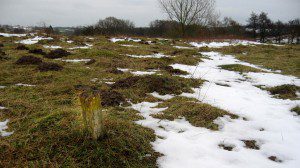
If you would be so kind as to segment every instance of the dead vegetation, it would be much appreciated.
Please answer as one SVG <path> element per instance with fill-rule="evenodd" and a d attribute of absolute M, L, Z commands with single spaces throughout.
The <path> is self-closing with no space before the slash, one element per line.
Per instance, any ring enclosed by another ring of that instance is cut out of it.
<path fill-rule="evenodd" d="M 219 144 L 219 147 L 223 149 L 228 151 L 232 151 L 235 147 L 234 145 L 225 144 L 221 143 L 223 144 Z"/>
<path fill-rule="evenodd" d="M 246 148 L 257 150 L 261 149 L 260 148 L 257 144 L 258 143 L 254 140 L 242 140 L 244 143 Z"/>
<path fill-rule="evenodd" d="M 269 160 L 280 163 L 283 161 L 279 159 L 275 156 L 271 156 L 267 158 L 269 159 Z"/>

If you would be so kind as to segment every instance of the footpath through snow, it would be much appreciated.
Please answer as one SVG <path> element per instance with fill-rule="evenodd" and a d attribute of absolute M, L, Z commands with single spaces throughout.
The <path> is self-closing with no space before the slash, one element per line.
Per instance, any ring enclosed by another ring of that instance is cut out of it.
<path fill-rule="evenodd" d="M 240 116 L 240 119 L 231 119 L 227 116 L 219 118 L 214 121 L 222 128 L 218 131 L 212 131 L 205 128 L 195 127 L 183 118 L 174 121 L 155 119 L 149 115 L 164 111 L 166 109 L 160 108 L 155 108 L 160 102 L 154 103 L 145 102 L 137 104 L 133 104 L 132 108 L 140 112 L 145 119 L 137 122 L 137 123 L 155 130 L 156 135 L 160 137 L 152 144 L 154 149 L 164 155 L 158 159 L 159 166 L 165 168 L 197 168 L 201 167 L 210 168 L 284 168 L 297 168 L 300 164 L 300 118 L 294 115 L 290 110 L 295 106 L 300 104 L 300 101 L 285 100 L 273 98 L 269 93 L 256 87 L 255 85 L 276 86 L 284 84 L 292 84 L 300 86 L 300 80 L 295 77 L 271 73 L 241 73 L 221 69 L 217 66 L 228 64 L 239 64 L 246 65 L 261 69 L 270 72 L 272 71 L 265 69 L 240 61 L 229 55 L 224 55 L 214 52 L 201 53 L 207 57 L 196 66 L 192 66 L 177 64 L 172 65 L 174 68 L 186 71 L 190 73 L 187 77 L 199 78 L 207 80 L 201 88 L 194 88 L 195 94 L 185 93 L 181 96 L 191 97 L 220 108 Z M 245 148 L 244 140 L 255 140 L 259 146 L 259 150 Z M 218 146 L 221 144 L 228 146 L 233 147 L 232 151 L 225 150 Z M 275 162 L 268 158 L 271 157 Z"/>

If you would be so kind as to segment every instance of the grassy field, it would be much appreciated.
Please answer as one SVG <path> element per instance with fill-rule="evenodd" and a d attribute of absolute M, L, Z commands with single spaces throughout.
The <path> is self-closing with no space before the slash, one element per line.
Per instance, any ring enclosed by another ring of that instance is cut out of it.
<path fill-rule="evenodd" d="M 192 92 L 192 88 L 201 86 L 203 80 L 187 79 L 176 75 L 185 73 L 168 67 L 175 63 L 194 65 L 200 62 L 202 57 L 198 49 L 176 49 L 170 44 L 185 46 L 184 41 L 179 41 L 152 39 L 144 39 L 155 41 L 153 45 L 142 44 L 133 42 L 123 42 L 113 43 L 104 37 L 96 37 L 92 40 L 85 37 L 69 37 L 75 42 L 71 44 L 61 41 L 62 37 L 58 36 L 51 41 L 42 41 L 37 44 L 26 46 L 30 49 L 41 49 L 48 54 L 51 49 L 44 49 L 42 45 L 58 45 L 65 48 L 86 43 L 93 44 L 92 49 L 70 50 L 72 54 L 62 59 L 95 59 L 93 64 L 63 62 L 59 60 L 49 59 L 39 54 L 29 54 L 27 50 L 16 50 L 18 44 L 14 43 L 20 38 L 8 38 L 0 37 L 0 43 L 4 44 L 3 50 L 7 55 L 0 60 L 0 86 L 7 86 L 0 90 L 0 105 L 8 108 L 0 111 L 0 121 L 10 118 L 8 131 L 15 131 L 10 137 L 1 137 L 0 146 L 0 167 L 92 167 L 96 165 L 100 167 L 156 167 L 156 159 L 161 155 L 153 150 L 151 144 L 157 138 L 152 130 L 139 125 L 134 122 L 142 119 L 138 112 L 129 108 L 130 103 L 137 103 L 145 101 L 153 102 L 160 101 L 148 93 L 156 92 L 163 94 L 170 94 L 179 95 L 184 92 Z M 229 54 L 233 54 L 244 61 L 264 66 L 268 68 L 281 70 L 286 74 L 300 76 L 299 63 L 300 55 L 300 46 L 275 47 L 268 46 L 243 47 L 239 46 L 216 50 Z M 176 97 L 161 104 L 160 107 L 170 107 L 162 114 L 155 116 L 156 118 L 173 120 L 182 116 L 186 117 L 193 125 L 218 130 L 218 126 L 212 122 L 215 118 L 229 114 L 233 119 L 238 117 L 227 112 L 195 100 L 180 97 Z M 96 88 L 103 93 L 110 93 L 101 95 L 104 103 L 106 135 L 102 140 L 94 141 L 83 130 L 83 124 L 78 96 L 80 87 L 89 87 Z M 42 72 L 38 69 L 38 65 L 20 65 L 16 63 L 19 58 L 26 55 L 32 55 L 48 63 L 57 63 L 64 68 L 60 71 L 52 71 Z M 128 72 L 121 72 L 116 68 L 130 69 L 130 71 L 150 71 L 155 70 L 156 75 L 135 76 Z M 158 58 L 134 58 L 125 55 L 146 55 L 161 53 L 172 57 Z M 246 72 L 256 70 L 240 67 L 221 67 L 235 71 Z M 17 86 L 18 83 L 34 85 L 35 86 Z M 120 46 L 125 44 L 135 46 L 131 47 Z"/>
<path fill-rule="evenodd" d="M 226 54 L 233 54 L 239 59 L 243 61 L 251 63 L 256 65 L 260 65 L 266 68 L 268 68 L 274 70 L 281 70 L 283 74 L 291 75 L 295 76 L 300 77 L 300 46 L 298 45 L 273 46 L 271 45 L 261 45 L 257 46 L 235 46 L 225 47 L 217 50 L 219 51 Z"/>

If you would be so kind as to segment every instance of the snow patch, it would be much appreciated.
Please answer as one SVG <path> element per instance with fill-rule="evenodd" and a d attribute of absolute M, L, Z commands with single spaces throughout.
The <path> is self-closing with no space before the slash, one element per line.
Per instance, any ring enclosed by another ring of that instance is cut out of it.
<path fill-rule="evenodd" d="M 195 49 L 193 47 L 179 46 L 173 46 L 174 48 L 181 49 Z"/>
<path fill-rule="evenodd" d="M 110 41 L 114 43 L 122 41 L 129 41 L 136 42 L 140 42 L 143 40 L 139 39 L 127 38 L 111 38 Z"/>
<path fill-rule="evenodd" d="M 9 37 L 23 37 L 27 35 L 25 34 L 14 34 L 4 33 L 0 33 L 0 36 Z"/>
<path fill-rule="evenodd" d="M 51 49 L 59 49 L 63 47 L 59 46 L 53 46 L 43 45 L 44 48 Z"/>
<path fill-rule="evenodd" d="M 4 130 L 8 129 L 7 123 L 10 121 L 8 119 L 3 122 L 0 121 L 0 137 L 3 136 L 1 137 L 6 137 L 11 135 L 14 133 L 12 132 L 7 132 Z"/>
<path fill-rule="evenodd" d="M 168 95 L 170 94 L 164 95 L 160 95 L 159 93 L 155 92 L 149 94 L 156 98 L 163 100 L 167 100 L 171 99 L 175 97 L 174 95 Z"/>
<path fill-rule="evenodd" d="M 42 37 L 36 36 L 36 37 L 28 39 L 22 40 L 15 43 L 20 43 L 30 45 L 35 44 L 42 40 L 53 40 L 53 38 L 51 37 Z"/>
<path fill-rule="evenodd" d="M 36 85 L 27 84 L 19 83 L 14 85 L 18 86 L 29 87 L 35 87 Z"/>
<path fill-rule="evenodd" d="M 152 75 L 156 73 L 158 71 L 154 70 L 156 71 L 135 71 L 129 72 L 137 76 L 148 75 Z"/>
<path fill-rule="evenodd" d="M 78 46 L 69 48 L 70 50 L 81 49 L 89 49 L 94 45 L 90 44 L 86 44 L 86 46 Z"/>
<path fill-rule="evenodd" d="M 135 58 L 159 58 L 170 57 L 161 53 L 156 53 L 158 54 L 148 55 L 134 55 L 126 54 L 127 56 Z"/>
<path fill-rule="evenodd" d="M 64 62 L 73 63 L 77 63 L 84 62 L 86 63 L 92 60 L 90 59 L 56 59 L 54 60 L 59 60 Z"/>
<path fill-rule="evenodd" d="M 190 97 L 219 108 L 226 110 L 243 118 L 236 119 L 232 119 L 228 116 L 218 118 L 213 122 L 219 125 L 221 129 L 218 131 L 212 131 L 205 128 L 195 127 L 183 118 L 172 121 L 156 119 L 150 115 L 162 112 L 166 109 L 159 108 L 155 108 L 160 102 L 153 103 L 145 102 L 137 104 L 133 104 L 132 108 L 140 112 L 145 119 L 135 122 L 143 126 L 153 129 L 159 138 L 152 143 L 154 150 L 163 154 L 158 160 L 159 167 L 173 168 L 190 167 L 188 168 L 209 167 L 235 168 L 246 167 L 244 168 L 262 167 L 288 167 L 292 168 L 297 167 L 300 163 L 299 154 L 300 156 L 300 119 L 291 113 L 290 109 L 300 104 L 300 100 L 287 100 L 275 99 L 266 91 L 260 89 L 255 86 L 257 83 L 237 72 L 220 69 L 218 65 L 232 64 L 241 62 L 228 55 L 224 56 L 218 53 L 211 52 L 209 53 L 204 53 L 209 59 L 205 59 L 196 66 L 192 66 L 176 64 L 172 67 L 191 73 L 187 77 L 200 78 L 206 80 L 201 88 L 194 88 L 194 93 L 183 93 L 182 96 Z M 254 150 L 246 148 L 243 140 L 254 140 L 259 143 L 260 150 Z M 227 151 L 220 147 L 220 144 L 229 145 L 235 148 L 231 151 Z M 273 162 L 267 158 L 274 156 L 283 161 L 282 163 Z M 230 85 L 225 87 L 214 83 L 224 83 Z M 276 73 L 273 80 L 281 80 Z M 266 84 L 270 84 L 266 78 Z"/>
<path fill-rule="evenodd" d="M 232 40 L 234 41 L 226 42 L 208 42 L 210 43 L 202 42 L 201 43 L 195 42 L 191 42 L 190 45 L 191 45 L 198 48 L 204 47 L 213 48 L 219 48 L 231 46 L 244 45 L 242 46 L 255 45 L 269 45 L 267 44 L 261 43 L 253 41 L 241 40 Z M 271 44 L 274 45 L 276 44 Z M 278 46 L 280 45 L 275 45 Z"/>

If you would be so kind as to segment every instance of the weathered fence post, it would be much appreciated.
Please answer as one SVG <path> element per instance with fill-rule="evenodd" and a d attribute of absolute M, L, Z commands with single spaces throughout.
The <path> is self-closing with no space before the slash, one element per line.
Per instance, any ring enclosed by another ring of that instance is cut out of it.
<path fill-rule="evenodd" d="M 102 111 L 101 100 L 99 92 L 95 91 L 85 91 L 80 94 L 80 99 L 82 110 L 82 114 L 86 130 L 92 135 L 93 139 L 97 140 L 97 139 L 101 138 L 104 134 L 103 114 Z"/>

